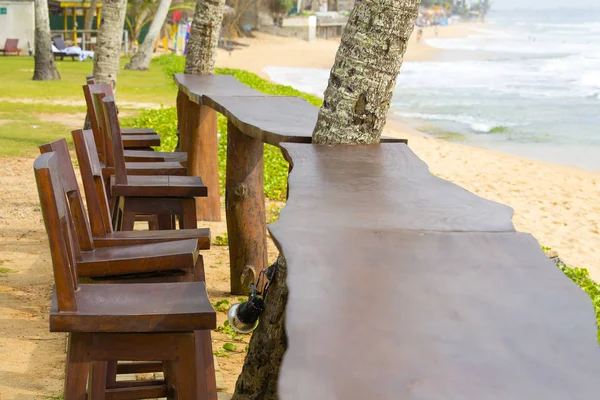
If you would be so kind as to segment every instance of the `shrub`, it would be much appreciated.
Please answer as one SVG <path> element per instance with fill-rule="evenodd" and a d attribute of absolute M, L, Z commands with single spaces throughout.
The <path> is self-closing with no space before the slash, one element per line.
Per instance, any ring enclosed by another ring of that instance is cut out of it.
<path fill-rule="evenodd" d="M 576 284 L 579 286 L 590 296 L 596 313 L 597 323 L 599 329 L 597 335 L 598 342 L 600 342 L 600 284 L 599 284 L 592 280 L 587 269 L 579 268 L 571 268 L 565 265 L 561 262 L 557 262 L 558 267 Z"/>
<path fill-rule="evenodd" d="M 140 116 L 123 120 L 123 125 L 154 129 L 161 134 L 161 145 L 157 150 L 164 151 L 173 151 L 177 143 L 177 113 L 175 107 L 144 110 Z M 264 179 L 265 195 L 269 198 L 275 200 L 285 200 L 287 189 L 288 164 L 283 157 L 279 149 L 270 145 L 265 145 L 264 156 L 265 175 Z M 215 73 L 231 75 L 247 86 L 266 94 L 301 97 L 317 107 L 323 103 L 320 98 L 297 90 L 289 86 L 275 84 L 264 79 L 253 73 L 244 70 L 217 68 Z M 222 194 L 225 187 L 226 156 L 227 148 L 227 119 L 219 114 L 218 121 L 218 128 L 220 136 L 218 148 L 219 156 L 219 175 Z M 152 60 L 152 65 L 162 68 L 171 80 L 174 73 L 182 73 L 185 66 L 185 57 L 173 55 L 163 55 Z"/>

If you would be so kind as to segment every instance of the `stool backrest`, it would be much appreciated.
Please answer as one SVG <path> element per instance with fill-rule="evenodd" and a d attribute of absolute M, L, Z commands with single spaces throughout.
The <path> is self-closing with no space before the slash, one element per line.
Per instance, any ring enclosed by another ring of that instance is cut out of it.
<path fill-rule="evenodd" d="M 95 101 L 101 101 L 101 112 L 104 117 L 105 136 L 107 147 L 112 147 L 112 152 L 107 151 L 107 159 L 112 155 L 112 165 L 115 170 L 115 180 L 117 184 L 127 184 L 127 176 L 123 144 L 120 125 L 119 123 L 116 105 L 113 97 L 94 93 Z"/>
<path fill-rule="evenodd" d="M 57 160 L 57 167 L 61 182 L 61 188 L 66 199 L 74 223 L 75 229 L 80 246 L 82 250 L 91 251 L 94 247 L 89 222 L 78 183 L 75 174 L 71 160 L 66 140 L 65 138 L 39 146 L 42 154 L 54 152 Z"/>
<path fill-rule="evenodd" d="M 83 86 L 83 90 L 91 125 L 91 128 L 93 132 L 99 159 L 105 166 L 112 167 L 112 148 L 107 148 L 106 137 L 105 119 L 102 113 L 101 104 L 99 98 L 94 96 L 95 94 L 112 96 L 112 87 L 108 84 L 89 84 Z"/>
<path fill-rule="evenodd" d="M 34 169 L 43 217 L 49 241 L 54 273 L 58 310 L 63 311 L 77 311 L 77 303 L 75 293 L 77 289 L 77 277 L 75 259 L 80 256 L 79 247 L 72 220 L 61 185 L 57 156 L 53 151 L 41 155 L 34 162 Z"/>
<path fill-rule="evenodd" d="M 76 152 L 84 189 L 90 219 L 91 229 L 94 237 L 104 237 L 105 235 L 113 232 L 112 215 L 106 191 L 104 178 L 102 172 L 102 167 L 99 160 L 96 148 L 93 132 L 90 130 L 77 130 L 72 132 Z"/>

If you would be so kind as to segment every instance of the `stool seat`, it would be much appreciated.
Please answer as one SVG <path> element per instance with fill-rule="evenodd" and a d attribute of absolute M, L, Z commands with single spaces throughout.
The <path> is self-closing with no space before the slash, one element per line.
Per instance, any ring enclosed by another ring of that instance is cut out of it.
<path fill-rule="evenodd" d="M 160 136 L 157 134 L 145 134 L 143 135 L 127 135 L 123 136 L 122 141 L 124 148 L 142 148 L 156 146 L 160 146 Z"/>
<path fill-rule="evenodd" d="M 82 277 L 95 277 L 174 270 L 183 270 L 195 265 L 198 255 L 197 250 L 197 240 L 193 239 L 131 246 L 97 248 L 92 251 L 82 251 L 80 260 L 76 260 L 78 275 Z"/>
<path fill-rule="evenodd" d="M 175 162 L 186 163 L 188 158 L 186 152 L 164 152 L 141 150 L 131 150 L 125 149 L 124 152 L 125 161 L 132 162 L 159 162 L 168 161 Z"/>
<path fill-rule="evenodd" d="M 106 234 L 102 237 L 94 237 L 94 244 L 98 247 L 116 246 L 142 244 L 146 244 L 193 239 L 197 240 L 197 246 L 198 250 L 206 250 L 210 249 L 210 228 L 202 228 L 200 229 L 166 230 L 144 231 L 114 231 Z"/>
<path fill-rule="evenodd" d="M 123 136 L 124 135 L 139 135 L 158 134 L 151 128 L 139 128 L 135 127 L 133 128 L 122 128 L 121 132 Z"/>
<path fill-rule="evenodd" d="M 208 298 L 204 282 L 174 282 L 176 283 L 110 284 L 80 284 L 75 294 L 77 303 L 77 312 L 59 312 L 58 307 L 56 289 L 53 289 L 50 317 L 50 332 L 123 333 L 188 332 L 216 328 L 216 314 Z"/>
<path fill-rule="evenodd" d="M 203 183 L 201 177 L 191 176 L 127 176 L 127 184 L 116 184 L 116 176 L 111 176 L 110 185 L 112 196 L 159 197 L 207 197 L 207 188 Z"/>

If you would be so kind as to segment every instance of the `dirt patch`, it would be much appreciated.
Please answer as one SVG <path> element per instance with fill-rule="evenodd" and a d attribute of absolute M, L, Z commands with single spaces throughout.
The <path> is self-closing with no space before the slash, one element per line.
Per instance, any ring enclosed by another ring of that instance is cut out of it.
<path fill-rule="evenodd" d="M 53 276 L 50 255 L 32 168 L 34 158 L 0 158 L 0 169 L 3 173 L 0 177 L 0 254 L 1 266 L 15 272 L 0 273 L 0 400 L 46 399 L 61 393 L 64 377 L 65 349 L 65 334 L 49 333 L 48 317 Z M 213 350 L 218 352 L 217 358 L 220 368 L 221 384 L 227 392 L 232 393 L 245 356 L 245 348 L 250 339 L 249 335 L 233 338 L 221 332 L 213 332 Z M 205 264 L 208 292 L 213 303 L 226 298 L 232 303 L 237 302 L 238 296 L 229 295 L 229 269 L 228 248 L 224 246 L 213 246 L 211 250 L 203 253 Z M 218 235 L 223 235 L 226 230 L 225 222 L 215 223 L 199 223 L 199 226 L 210 226 L 213 239 Z M 277 251 L 273 243 L 269 241 L 269 259 L 271 263 L 276 259 Z M 238 349 L 233 352 L 226 352 L 223 348 L 224 343 L 233 343 Z M 222 326 L 227 317 L 224 310 L 218 313 L 218 325 Z M 82 116 L 77 116 L 79 124 Z"/>
<path fill-rule="evenodd" d="M 47 122 L 58 123 L 75 129 L 75 127 L 82 127 L 82 121 L 84 121 L 86 116 L 85 113 L 34 113 L 35 117 L 42 121 Z"/>

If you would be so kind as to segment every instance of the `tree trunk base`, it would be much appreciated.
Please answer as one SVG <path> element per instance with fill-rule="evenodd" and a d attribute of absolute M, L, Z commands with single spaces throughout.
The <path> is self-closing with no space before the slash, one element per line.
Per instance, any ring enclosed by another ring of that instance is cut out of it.
<path fill-rule="evenodd" d="M 285 310 L 288 296 L 287 279 L 287 267 L 285 259 L 280 255 L 276 263 L 276 272 L 270 284 L 265 300 L 265 311 L 260 318 L 259 326 L 253 334 L 250 342 L 242 371 L 237 381 L 235 391 L 232 400 L 274 400 L 278 398 L 277 391 L 279 371 L 283 355 L 287 348 L 287 336 L 285 330 Z"/>

